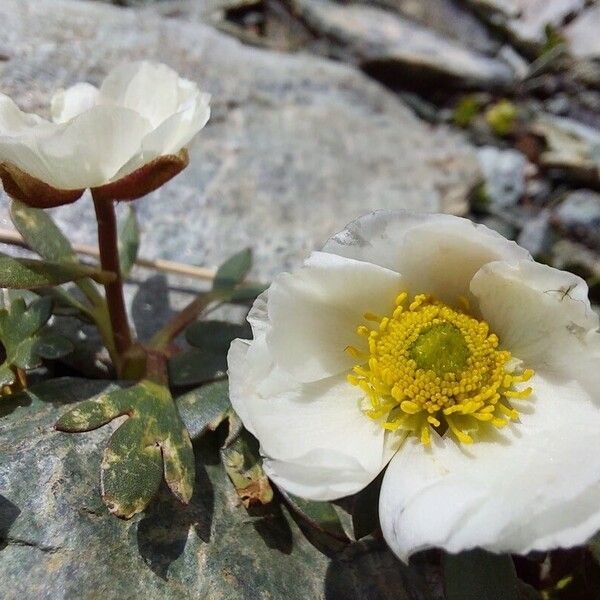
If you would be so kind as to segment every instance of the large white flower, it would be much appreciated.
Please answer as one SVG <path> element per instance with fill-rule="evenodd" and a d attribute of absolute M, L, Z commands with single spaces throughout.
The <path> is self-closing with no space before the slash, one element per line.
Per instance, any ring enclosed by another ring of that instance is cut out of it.
<path fill-rule="evenodd" d="M 131 199 L 145 194 L 172 177 L 187 165 L 186 146 L 210 118 L 209 95 L 201 92 L 195 83 L 181 77 L 166 65 L 146 62 L 124 64 L 109 73 L 99 89 L 87 83 L 80 83 L 55 95 L 51 103 L 52 121 L 24 112 L 6 95 L 0 94 L 0 175 L 7 193 L 32 205 L 53 206 L 75 201 L 87 187 L 94 189 L 97 196 L 115 199 Z"/>
<path fill-rule="evenodd" d="M 259 299 L 249 314 L 254 340 L 235 340 L 229 352 L 230 400 L 246 426 L 259 440 L 266 470 L 276 484 L 294 494 L 319 501 L 333 499 L 360 491 L 386 466 L 379 504 L 382 532 L 393 551 L 402 559 L 421 549 L 438 546 L 452 552 L 480 546 L 491 551 L 519 553 L 580 544 L 600 528 L 600 344 L 598 318 L 587 300 L 587 286 L 579 277 L 534 262 L 525 250 L 486 228 L 453 216 L 379 212 L 360 218 L 327 242 L 323 251 L 313 253 L 297 273 L 280 275 Z"/>

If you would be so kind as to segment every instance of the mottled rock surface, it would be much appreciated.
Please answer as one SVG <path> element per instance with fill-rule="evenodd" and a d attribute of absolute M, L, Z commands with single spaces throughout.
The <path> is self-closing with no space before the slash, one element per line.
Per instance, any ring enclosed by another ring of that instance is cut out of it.
<path fill-rule="evenodd" d="M 393 13 L 376 7 L 357 4 L 344 5 L 320 0 L 293 0 L 293 4 L 301 16 L 312 28 L 344 45 L 348 51 L 366 68 L 372 70 L 378 67 L 380 71 L 386 69 L 399 79 L 399 83 L 419 85 L 425 83 L 432 83 L 433 78 L 444 78 L 444 82 L 469 87 L 506 87 L 514 81 L 513 70 L 502 61 L 482 55 L 415 23 Z"/>
<path fill-rule="evenodd" d="M 424 124 L 395 96 L 350 67 L 302 54 L 288 55 L 246 47 L 203 24 L 159 16 L 152 8 L 137 11 L 94 2 L 58 0 L 4 0 L 0 5 L 0 47 L 9 59 L 0 63 L 1 89 L 26 109 L 46 111 L 53 90 L 85 79 L 97 84 L 111 67 L 123 60 L 151 58 L 166 62 L 213 94 L 213 117 L 193 147 L 191 167 L 166 187 L 137 203 L 143 230 L 141 254 L 213 266 L 226 256 L 248 245 L 256 249 L 256 274 L 263 278 L 294 265 L 352 218 L 373 208 L 436 210 L 461 210 L 466 192 L 479 172 L 473 150 L 459 134 Z M 76 241 L 89 243 L 95 239 L 91 203 L 85 199 L 54 212 L 59 222 Z M 7 225 L 6 213 L 3 207 L 0 224 Z"/>
<path fill-rule="evenodd" d="M 140 598 L 151 600 L 255 600 L 259 595 L 266 600 L 301 600 L 323 598 L 339 600 L 386 599 L 392 591 L 397 600 L 423 600 L 419 594 L 408 596 L 411 575 L 382 545 L 369 546 L 362 544 L 326 555 L 309 543 L 285 509 L 252 515 L 244 509 L 219 462 L 216 436 L 195 443 L 196 471 L 195 493 L 190 504 L 184 508 L 165 489 L 149 510 L 126 522 L 109 515 L 99 496 L 99 467 L 102 451 L 117 423 L 89 433 L 73 435 L 58 432 L 52 427 L 71 402 L 93 396 L 106 388 L 106 382 L 58 380 L 40 386 L 19 399 L 2 403 L 0 429 L 0 571 L 3 600 L 132 600 Z"/>

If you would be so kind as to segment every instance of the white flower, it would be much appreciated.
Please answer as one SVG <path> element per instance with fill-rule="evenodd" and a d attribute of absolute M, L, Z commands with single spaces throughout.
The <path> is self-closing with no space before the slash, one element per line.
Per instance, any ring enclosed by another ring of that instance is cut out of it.
<path fill-rule="evenodd" d="M 200 92 L 195 83 L 179 77 L 177 73 L 165 65 L 146 62 L 124 64 L 110 73 L 98 89 L 87 83 L 80 83 L 55 95 L 51 103 L 52 121 L 21 111 L 9 97 L 0 93 L 0 173 L 7 193 L 30 203 L 40 202 L 39 195 L 43 191 L 46 197 L 40 201 L 47 206 L 61 204 L 75 200 L 87 187 L 99 190 L 98 195 L 110 195 L 117 199 L 130 199 L 147 193 L 180 171 L 188 163 L 185 148 L 210 118 L 209 95 Z"/>
<path fill-rule="evenodd" d="M 379 212 L 362 217 L 327 242 L 323 252 L 314 252 L 297 273 L 280 275 L 256 302 L 249 315 L 254 341 L 236 340 L 229 351 L 230 399 L 247 429 L 259 439 L 267 473 L 277 485 L 301 497 L 324 501 L 355 493 L 368 484 L 389 463 L 382 485 L 379 509 L 383 533 L 392 550 L 405 561 L 413 552 L 435 546 L 454 552 L 479 546 L 494 552 L 520 553 L 581 544 L 600 527 L 600 340 L 597 317 L 587 300 L 587 286 L 579 277 L 534 262 L 525 250 L 484 227 L 453 216 Z"/>

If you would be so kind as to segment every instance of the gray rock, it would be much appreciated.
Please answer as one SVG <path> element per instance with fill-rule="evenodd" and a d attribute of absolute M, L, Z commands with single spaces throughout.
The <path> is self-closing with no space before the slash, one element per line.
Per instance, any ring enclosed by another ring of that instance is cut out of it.
<path fill-rule="evenodd" d="M 109 515 L 100 498 L 99 469 L 102 451 L 117 423 L 83 434 L 66 434 L 55 431 L 53 425 L 72 402 L 94 396 L 107 388 L 107 382 L 60 379 L 39 386 L 18 400 L 3 399 L 0 426 L 0 577 L 3 583 L 2 598 L 9 600 L 133 600 L 140 597 L 155 600 L 191 600 L 201 598 L 225 600 L 330 598 L 340 600 L 380 599 L 423 600 L 423 595 L 410 595 L 406 590 L 413 575 L 380 544 L 371 546 L 360 543 L 324 554 L 308 541 L 285 509 L 280 507 L 250 515 L 241 505 L 220 463 L 216 436 L 195 442 L 196 470 L 195 494 L 186 508 L 164 490 L 147 511 L 126 522 Z"/>
<path fill-rule="evenodd" d="M 466 87 L 483 87 L 488 88 L 508 86 L 514 81 L 514 74 L 511 68 L 503 62 L 475 52 L 428 29 L 388 11 L 375 7 L 356 4 L 341 4 L 320 0 L 293 0 L 292 5 L 312 29 L 338 42 L 365 68 L 382 78 L 386 76 L 408 84 L 439 83 L 441 77 L 447 82 Z"/>
<path fill-rule="evenodd" d="M 494 208 L 500 208 L 514 206 L 523 197 L 525 190 L 525 172 L 527 164 L 526 156 L 515 150 L 502 150 L 492 146 L 486 146 L 478 149 L 478 158 L 485 180 L 485 190 L 486 196 Z"/>
<path fill-rule="evenodd" d="M 546 148 L 540 157 L 540 165 L 546 169 L 557 169 L 566 177 L 577 182 L 594 187 L 600 186 L 600 131 L 594 128 L 588 127 L 571 119 L 553 116 L 548 114 L 540 114 L 531 127 L 531 131 L 545 140 Z"/>
<path fill-rule="evenodd" d="M 568 41 L 570 51 L 574 56 L 584 59 L 600 59 L 600 37 L 598 33 L 600 30 L 600 4 L 595 4 L 580 15 L 564 28 L 563 33 Z"/>
<path fill-rule="evenodd" d="M 573 237 L 576 241 L 581 242 L 595 249 L 600 251 L 600 194 L 587 190 L 578 190 L 568 195 L 553 213 L 553 222 L 559 229 Z"/>
<path fill-rule="evenodd" d="M 123 60 L 150 58 L 166 62 L 213 94 L 213 117 L 192 148 L 192 163 L 184 173 L 152 195 L 137 202 L 143 230 L 142 255 L 216 266 L 228 255 L 248 245 L 255 248 L 256 278 L 268 278 L 280 270 L 294 267 L 310 251 L 354 217 L 375 208 L 463 211 L 466 193 L 479 173 L 474 151 L 459 133 L 422 123 L 398 98 L 350 67 L 306 55 L 288 55 L 246 47 L 200 23 L 162 17 L 151 8 L 140 11 L 80 0 L 5 0 L 0 3 L 0 47 L 10 48 L 10 60 L 0 63 L 3 90 L 29 111 L 46 111 L 52 91 L 85 79 L 97 84 L 111 67 Z M 90 244 L 95 237 L 91 204 L 86 198 L 54 212 L 71 239 Z"/>
<path fill-rule="evenodd" d="M 487 18 L 492 24 L 505 30 L 518 45 L 533 52 L 537 51 L 544 43 L 546 39 L 545 29 L 549 25 L 558 29 L 569 16 L 580 12 L 586 4 L 586 0 L 468 0 L 469 4 Z"/>
<path fill-rule="evenodd" d="M 444 37 L 454 40 L 467 47 L 484 54 L 495 54 L 500 48 L 500 42 L 491 35 L 487 27 L 466 7 L 454 0 L 428 0 L 424 2 L 420 0 L 380 0 L 376 3 L 396 11 L 401 15 L 439 33 Z M 376 4 L 369 0 L 362 0 L 361 3 L 368 5 Z"/>
<path fill-rule="evenodd" d="M 546 256 L 550 253 L 555 239 L 550 222 L 551 210 L 545 209 L 533 218 L 526 221 L 517 239 L 517 243 L 531 253 L 534 257 L 538 258 Z"/>

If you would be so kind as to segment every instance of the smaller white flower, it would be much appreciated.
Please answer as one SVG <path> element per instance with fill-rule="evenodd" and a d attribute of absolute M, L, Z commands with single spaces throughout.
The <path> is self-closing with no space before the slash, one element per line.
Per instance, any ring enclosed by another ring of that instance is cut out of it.
<path fill-rule="evenodd" d="M 210 117 L 209 95 L 201 92 L 195 83 L 181 77 L 166 65 L 147 62 L 137 62 L 123 65 L 110 72 L 99 89 L 87 83 L 80 83 L 55 95 L 51 103 L 52 121 L 21 111 L 9 97 L 0 93 L 0 173 L 7 193 L 33 205 L 53 206 L 75 201 L 87 187 L 94 189 L 99 197 L 118 199 L 133 199 L 151 191 L 176 174 L 187 165 L 186 147 Z"/>
<path fill-rule="evenodd" d="M 379 507 L 382 531 L 392 550 L 403 560 L 419 550 L 437 546 L 453 553 L 479 546 L 494 552 L 522 553 L 581 544 L 600 528 L 600 337 L 597 318 L 588 301 L 586 283 L 574 275 L 535 262 L 525 250 L 488 229 L 458 217 L 380 212 L 364 216 L 327 242 L 323 252 L 314 252 L 297 273 L 280 275 L 254 305 L 248 317 L 255 339 L 233 341 L 228 357 L 231 401 L 247 429 L 259 439 L 265 470 L 277 485 L 300 497 L 327 501 L 360 491 L 385 468 Z"/>

